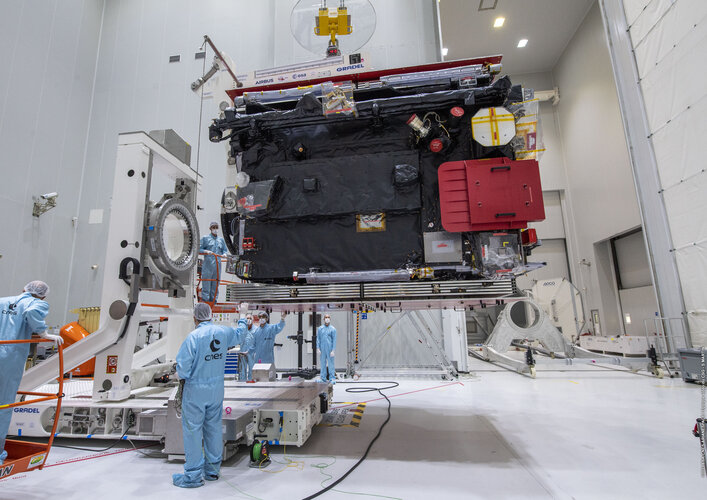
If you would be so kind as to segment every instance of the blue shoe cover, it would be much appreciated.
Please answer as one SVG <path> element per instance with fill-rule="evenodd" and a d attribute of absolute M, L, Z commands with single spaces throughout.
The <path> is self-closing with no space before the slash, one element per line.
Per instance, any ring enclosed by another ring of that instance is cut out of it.
<path fill-rule="evenodd" d="M 173 474 L 172 479 L 173 477 L 173 485 L 184 488 L 195 488 L 200 487 L 204 485 L 203 479 L 197 482 L 189 481 L 185 474 Z"/>

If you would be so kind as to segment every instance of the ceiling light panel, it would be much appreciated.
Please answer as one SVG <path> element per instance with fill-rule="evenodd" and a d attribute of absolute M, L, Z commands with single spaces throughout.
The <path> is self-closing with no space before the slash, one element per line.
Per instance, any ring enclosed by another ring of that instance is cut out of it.
<path fill-rule="evenodd" d="M 518 48 L 522 48 L 526 46 L 528 42 L 528 40 L 526 39 L 520 39 L 517 46 Z"/>
<path fill-rule="evenodd" d="M 494 22 L 494 28 L 499 28 L 503 26 L 505 22 L 505 17 L 497 17 Z"/>

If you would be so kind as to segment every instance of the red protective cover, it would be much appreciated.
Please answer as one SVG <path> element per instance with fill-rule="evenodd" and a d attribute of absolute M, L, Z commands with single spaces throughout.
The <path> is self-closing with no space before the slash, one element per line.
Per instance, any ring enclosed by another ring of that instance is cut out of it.
<path fill-rule="evenodd" d="M 521 241 L 523 246 L 529 246 L 537 244 L 538 240 L 537 236 L 536 229 L 530 228 L 521 233 Z"/>
<path fill-rule="evenodd" d="M 448 162 L 441 165 L 438 170 L 441 215 L 443 228 L 449 232 L 501 230 L 521 229 L 526 228 L 528 222 L 544 220 L 545 216 L 538 164 L 536 160 L 522 160 L 514 161 L 502 156 L 502 158 Z"/>

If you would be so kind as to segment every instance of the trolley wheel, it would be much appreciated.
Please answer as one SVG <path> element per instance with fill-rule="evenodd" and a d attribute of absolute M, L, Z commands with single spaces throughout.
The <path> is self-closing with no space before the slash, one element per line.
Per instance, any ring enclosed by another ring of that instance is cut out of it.
<path fill-rule="evenodd" d="M 655 367 L 654 369 L 654 373 L 657 378 L 662 379 L 664 378 L 664 370 L 660 367 Z"/>
<path fill-rule="evenodd" d="M 531 378 L 536 378 L 536 370 L 535 366 L 530 366 L 529 369 Z"/>

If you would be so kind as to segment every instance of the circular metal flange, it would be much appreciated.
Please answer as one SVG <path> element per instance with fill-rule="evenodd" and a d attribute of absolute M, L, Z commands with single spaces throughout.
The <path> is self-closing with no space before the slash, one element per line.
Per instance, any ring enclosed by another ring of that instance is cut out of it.
<path fill-rule="evenodd" d="M 529 300 L 520 300 L 512 303 L 504 309 L 503 314 L 505 315 L 509 325 L 516 330 L 525 334 L 532 333 L 538 330 L 543 318 L 544 313 L 537 304 Z M 519 323 L 518 319 L 524 319 L 523 323 Z"/>
<path fill-rule="evenodd" d="M 167 275 L 174 276 L 191 270 L 197 262 L 199 247 L 199 234 L 198 224 L 191 208 L 183 200 L 176 198 L 172 198 L 152 209 L 149 219 L 149 226 L 148 247 L 150 255 L 158 269 Z M 169 230 L 174 228 L 165 227 L 171 216 L 175 217 L 182 230 L 182 241 L 181 248 L 176 248 L 178 255 L 170 257 L 169 250 L 175 249 L 168 249 L 166 243 Z"/>

